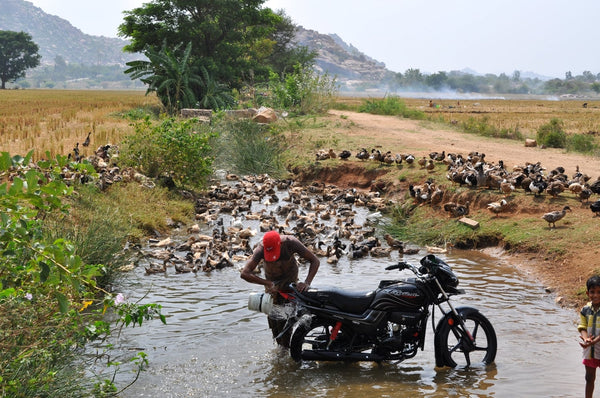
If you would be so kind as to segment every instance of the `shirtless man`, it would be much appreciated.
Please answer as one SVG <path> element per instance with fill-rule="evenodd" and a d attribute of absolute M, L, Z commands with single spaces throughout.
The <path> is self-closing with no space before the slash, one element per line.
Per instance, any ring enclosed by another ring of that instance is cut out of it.
<path fill-rule="evenodd" d="M 297 289 L 302 292 L 309 287 L 320 266 L 320 260 L 295 237 L 287 235 L 281 235 L 275 231 L 268 231 L 263 237 L 262 243 L 258 244 L 254 251 L 241 272 L 241 278 L 249 282 L 265 286 L 265 291 L 273 296 L 273 304 L 283 304 L 284 298 L 277 292 L 288 290 L 289 283 L 297 283 Z M 298 282 L 298 265 L 294 253 L 310 262 L 308 274 L 304 282 Z M 268 322 L 274 337 L 279 335 L 286 323 L 285 319 L 275 319 L 269 315 Z M 289 346 L 289 341 L 291 329 L 285 335 L 277 339 L 277 343 L 285 347 Z M 261 260 L 265 261 L 264 267 L 265 277 L 263 278 L 253 272 Z"/>

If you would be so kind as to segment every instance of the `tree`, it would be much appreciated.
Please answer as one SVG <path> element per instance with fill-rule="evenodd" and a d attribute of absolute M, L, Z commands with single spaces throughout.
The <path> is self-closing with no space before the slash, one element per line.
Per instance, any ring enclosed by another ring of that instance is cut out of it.
<path fill-rule="evenodd" d="M 241 88 L 244 76 L 250 75 L 254 69 L 260 69 L 261 51 L 265 49 L 266 40 L 275 30 L 275 25 L 281 22 L 281 17 L 268 8 L 262 8 L 263 0 L 152 0 L 139 7 L 125 13 L 124 23 L 119 26 L 119 36 L 130 38 L 130 44 L 125 47 L 126 52 L 141 52 L 151 48 L 156 51 L 165 42 L 167 47 L 173 47 L 181 43 L 193 43 L 192 60 L 202 66 L 218 81 L 224 83 L 233 88 Z"/>
<path fill-rule="evenodd" d="M 30 68 L 33 68 L 39 65 L 41 56 L 38 53 L 39 48 L 37 44 L 32 41 L 32 36 L 24 32 L 0 31 L 0 71 L 1 89 L 6 89 L 6 83 L 25 76 L 25 71 Z"/>
<path fill-rule="evenodd" d="M 266 60 L 275 73 L 282 76 L 293 71 L 296 65 L 300 65 L 302 69 L 313 65 L 318 53 L 310 50 L 305 46 L 294 45 L 294 40 L 298 27 L 294 25 L 290 17 L 286 15 L 283 10 L 278 10 L 277 14 L 281 19 L 275 26 L 275 31 L 269 35 L 269 40 L 273 41 L 273 48 Z"/>

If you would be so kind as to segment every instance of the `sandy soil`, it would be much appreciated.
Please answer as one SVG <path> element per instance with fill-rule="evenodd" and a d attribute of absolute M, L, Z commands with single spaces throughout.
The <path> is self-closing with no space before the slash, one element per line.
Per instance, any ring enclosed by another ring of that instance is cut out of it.
<path fill-rule="evenodd" d="M 412 153 L 416 156 L 427 156 L 430 151 L 442 151 L 466 154 L 472 151 L 486 153 L 486 161 L 497 163 L 501 158 L 508 169 L 515 165 L 523 165 L 527 162 L 535 163 L 539 161 L 548 171 L 560 166 L 564 167 L 567 175 L 572 175 L 579 165 L 581 172 L 588 174 L 594 180 L 600 173 L 600 160 L 579 154 L 567 153 L 559 149 L 546 149 L 525 147 L 523 142 L 507 140 L 495 140 L 462 133 L 450 129 L 440 130 L 427 127 L 429 123 L 392 117 L 334 110 L 329 112 L 332 120 L 345 120 L 352 124 L 352 128 L 344 130 L 344 134 L 360 136 L 374 135 L 373 142 L 395 153 Z M 576 308 L 582 303 L 571 297 L 563 297 L 563 293 L 572 292 L 584 285 L 588 275 L 598 266 L 598 254 L 596 250 L 578 248 L 573 248 L 574 253 L 563 257 L 560 261 L 533 253 L 518 255 L 511 255 L 511 262 L 525 271 L 557 294 L 557 301 L 566 306 Z M 497 249 L 487 249 L 495 255 L 503 255 L 502 251 Z M 582 216 L 589 216 L 589 209 L 581 208 Z M 510 217 L 520 217 L 517 213 Z"/>

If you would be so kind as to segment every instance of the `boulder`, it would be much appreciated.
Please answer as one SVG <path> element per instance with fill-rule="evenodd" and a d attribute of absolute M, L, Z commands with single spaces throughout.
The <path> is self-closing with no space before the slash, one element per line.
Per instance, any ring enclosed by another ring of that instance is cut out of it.
<path fill-rule="evenodd" d="M 537 147 L 537 141 L 534 139 L 526 139 L 525 142 L 525 147 Z"/>
<path fill-rule="evenodd" d="M 214 112 L 210 109 L 205 109 L 187 108 L 183 108 L 185 109 L 181 109 L 181 116 L 189 118 L 194 117 L 209 118 L 209 120 L 212 116 L 212 112 Z"/>
<path fill-rule="evenodd" d="M 277 116 L 274 110 L 270 108 L 260 107 L 262 108 L 259 108 L 257 113 L 253 118 L 253 120 L 259 123 L 271 123 L 277 121 Z"/>

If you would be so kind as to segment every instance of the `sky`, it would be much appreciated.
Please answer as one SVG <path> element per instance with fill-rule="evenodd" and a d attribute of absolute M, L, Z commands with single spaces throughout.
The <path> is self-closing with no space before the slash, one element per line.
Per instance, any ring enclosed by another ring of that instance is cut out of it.
<path fill-rule="evenodd" d="M 395 72 L 403 72 L 410 68 L 418 69 L 423 73 L 469 69 L 479 73 L 506 74 L 510 76 L 516 69 L 522 73 L 533 72 L 543 76 L 564 78 L 566 71 L 578 76 L 584 71 L 600 74 L 600 29 L 596 26 L 600 12 L 600 0 L 427 0 L 267 0 L 264 5 L 274 10 L 283 9 L 295 24 L 325 34 L 334 33 L 366 55 L 386 64 L 387 68 Z M 148 0 L 28 0 L 48 13 L 66 19 L 86 34 L 117 37 L 117 28 L 123 18 L 122 12 L 142 5 Z"/>

